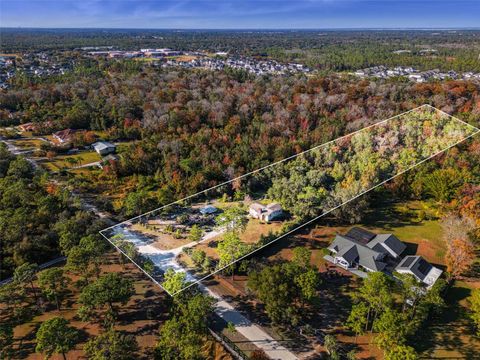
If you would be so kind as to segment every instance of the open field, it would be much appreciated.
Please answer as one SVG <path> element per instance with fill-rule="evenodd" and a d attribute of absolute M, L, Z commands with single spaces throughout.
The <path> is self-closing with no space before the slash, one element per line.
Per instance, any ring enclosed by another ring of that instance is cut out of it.
<path fill-rule="evenodd" d="M 70 168 L 96 162 L 101 160 L 100 156 L 94 151 L 88 151 L 82 152 L 72 155 L 57 155 L 54 159 L 44 161 L 40 164 L 45 167 L 51 171 L 57 171 L 66 168 Z"/>
<path fill-rule="evenodd" d="M 17 147 L 23 149 L 39 149 L 41 145 L 47 143 L 43 140 L 38 138 L 29 138 L 27 139 L 23 138 L 19 138 L 21 139 L 12 140 L 11 142 Z"/>

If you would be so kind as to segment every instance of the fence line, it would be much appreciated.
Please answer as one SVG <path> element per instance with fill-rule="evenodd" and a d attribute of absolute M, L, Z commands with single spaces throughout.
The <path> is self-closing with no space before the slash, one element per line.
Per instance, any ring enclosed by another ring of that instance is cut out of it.
<path fill-rule="evenodd" d="M 239 360 L 249 360 L 250 358 L 233 342 L 227 337 L 221 333 L 216 332 L 210 328 L 209 329 L 209 330 L 212 336 L 218 341 L 231 353 L 233 357 Z"/>

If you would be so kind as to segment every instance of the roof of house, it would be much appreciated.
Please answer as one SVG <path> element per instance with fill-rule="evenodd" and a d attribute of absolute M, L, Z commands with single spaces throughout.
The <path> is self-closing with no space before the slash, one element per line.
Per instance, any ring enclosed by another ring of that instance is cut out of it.
<path fill-rule="evenodd" d="M 110 148 L 115 148 L 117 147 L 113 144 L 109 142 L 101 141 L 95 143 L 91 146 L 93 146 L 95 150 L 99 151 L 104 150 Z"/>
<path fill-rule="evenodd" d="M 385 252 L 386 249 L 389 252 L 389 248 L 396 256 L 400 256 L 407 247 L 404 243 L 399 240 L 398 238 L 391 234 L 378 234 L 380 235 L 375 235 L 375 237 L 365 245 L 370 248 L 380 252 Z"/>
<path fill-rule="evenodd" d="M 280 204 L 278 203 L 271 203 L 267 205 L 267 209 L 273 212 L 274 211 L 278 211 L 282 210 L 282 208 Z"/>
<path fill-rule="evenodd" d="M 362 266 L 375 271 L 380 271 L 385 268 L 386 264 L 381 261 L 377 260 L 382 253 L 371 249 L 355 239 L 345 236 L 337 235 L 329 248 L 337 253 L 336 256 L 340 256 L 350 263 L 354 261 Z"/>
<path fill-rule="evenodd" d="M 365 244 L 366 244 L 374 238 L 377 235 L 364 229 L 359 227 L 352 227 L 346 234 L 347 237 L 354 239 L 359 242 Z"/>
<path fill-rule="evenodd" d="M 423 281 L 432 269 L 434 267 L 420 256 L 416 255 L 411 255 L 405 257 L 394 270 L 400 270 L 409 271 L 413 274 L 419 279 Z"/>
<path fill-rule="evenodd" d="M 259 213 L 261 213 L 265 207 L 263 207 L 265 206 L 259 203 L 255 202 L 250 205 L 250 209 L 251 209 Z"/>
<path fill-rule="evenodd" d="M 217 208 L 212 205 L 206 205 L 200 209 L 200 212 L 203 214 L 208 214 L 215 213 L 217 210 Z"/>
<path fill-rule="evenodd" d="M 65 130 L 61 130 L 54 133 L 53 135 L 59 138 L 61 138 L 63 139 L 72 135 L 76 132 L 76 130 L 70 129 L 63 129 Z"/>

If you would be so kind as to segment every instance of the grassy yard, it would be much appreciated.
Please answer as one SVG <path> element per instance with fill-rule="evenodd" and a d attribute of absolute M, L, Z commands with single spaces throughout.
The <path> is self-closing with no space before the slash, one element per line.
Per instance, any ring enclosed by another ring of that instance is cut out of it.
<path fill-rule="evenodd" d="M 87 152 L 82 152 L 77 154 L 71 155 L 62 155 L 56 156 L 53 160 L 49 160 L 42 162 L 42 166 L 45 166 L 48 170 L 53 171 L 57 171 L 66 168 L 70 168 L 91 163 L 96 162 L 101 160 L 100 156 L 94 151 L 89 151 Z M 78 162 L 74 164 L 69 163 L 69 159 L 73 159 Z"/>
<path fill-rule="evenodd" d="M 12 141 L 13 145 L 19 148 L 24 149 L 39 149 L 41 145 L 45 143 L 46 142 L 40 139 L 25 139 L 19 138 L 21 139 L 14 140 Z"/>

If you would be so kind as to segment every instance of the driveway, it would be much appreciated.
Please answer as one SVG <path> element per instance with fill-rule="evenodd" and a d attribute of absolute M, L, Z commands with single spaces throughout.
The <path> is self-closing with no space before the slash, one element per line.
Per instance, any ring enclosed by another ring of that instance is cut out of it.
<path fill-rule="evenodd" d="M 217 315 L 225 321 L 233 324 L 238 332 L 259 348 L 264 350 L 267 355 L 272 359 L 277 360 L 294 360 L 299 358 L 283 346 L 269 335 L 260 327 L 249 320 L 219 295 L 199 282 L 199 287 L 201 291 L 217 300 L 214 306 L 214 310 Z M 123 225 L 114 228 L 114 233 L 122 235 L 124 239 L 134 244 L 142 255 L 151 259 L 158 269 L 165 271 L 169 268 L 173 268 L 176 272 L 185 270 L 176 260 L 176 256 L 181 252 L 184 247 L 196 246 L 197 242 L 193 242 L 177 248 L 169 250 L 161 250 L 151 245 L 152 240 L 136 232 L 131 231 Z M 222 233 L 222 229 L 206 234 L 200 242 L 208 240 Z M 187 281 L 194 282 L 199 281 L 191 273 L 187 272 Z"/>

